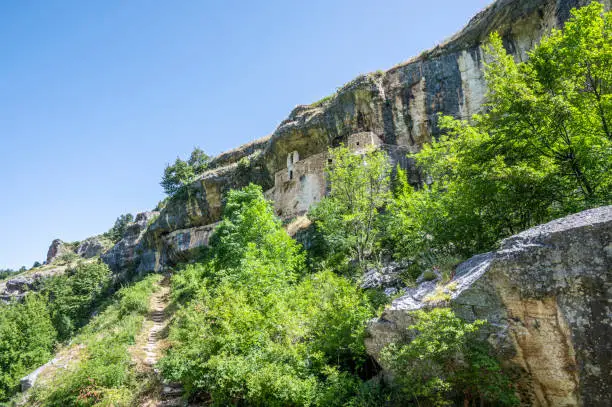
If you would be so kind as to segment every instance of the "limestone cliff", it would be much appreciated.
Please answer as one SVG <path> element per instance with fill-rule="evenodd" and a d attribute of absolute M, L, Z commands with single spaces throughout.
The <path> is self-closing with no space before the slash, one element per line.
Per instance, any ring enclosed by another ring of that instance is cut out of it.
<path fill-rule="evenodd" d="M 147 254 L 144 262 L 137 254 L 131 261 L 140 271 L 152 267 L 158 270 L 207 242 L 207 231 L 221 216 L 224 194 L 231 188 L 241 187 L 251 182 L 260 184 L 274 203 L 278 216 L 292 218 L 302 214 L 325 194 L 324 168 L 327 161 L 326 152 L 330 146 L 353 143 L 356 149 L 364 143 L 376 145 L 387 150 L 393 160 L 408 170 L 411 184 L 421 183 L 420 175 L 406 156 L 440 134 L 436 116 L 439 112 L 468 119 L 481 108 L 486 89 L 483 77 L 483 54 L 480 47 L 493 30 L 500 33 L 508 50 L 519 60 L 526 59 L 526 54 L 550 28 L 561 26 L 569 16 L 569 9 L 591 2 L 589 0 L 498 0 L 474 17 L 465 28 L 442 44 L 386 71 L 363 75 L 348 83 L 331 96 L 313 104 L 296 107 L 271 135 L 220 155 L 212 161 L 211 169 L 179 195 L 170 200 L 157 219 L 151 223 L 144 239 L 146 243 L 140 252 Z"/>
<path fill-rule="evenodd" d="M 381 349 L 389 343 L 407 340 L 406 329 L 412 322 L 411 310 L 449 305 L 458 315 L 467 320 L 486 319 L 490 324 L 489 341 L 499 353 L 509 371 L 518 371 L 520 394 L 524 404 L 536 406 L 608 406 L 612 404 L 610 376 L 612 367 L 612 311 L 609 300 L 612 296 L 612 205 L 579 213 L 533 228 L 504 240 L 497 252 L 478 255 L 459 266 L 452 281 L 445 284 L 438 282 L 425 282 L 414 288 L 406 289 L 404 295 L 396 299 L 381 317 L 371 322 L 366 346 L 370 354 L 377 358 Z M 438 294 L 445 291 L 446 298 Z"/>

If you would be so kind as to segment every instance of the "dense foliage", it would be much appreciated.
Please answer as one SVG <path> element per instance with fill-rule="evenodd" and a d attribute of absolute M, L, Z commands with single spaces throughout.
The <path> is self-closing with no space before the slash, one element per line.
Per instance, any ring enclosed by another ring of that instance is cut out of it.
<path fill-rule="evenodd" d="M 205 152 L 196 146 L 192 152 L 188 160 L 185 161 L 177 157 L 173 165 L 168 165 L 165 167 L 161 182 L 160 183 L 166 194 L 172 195 L 179 191 L 184 186 L 190 183 L 196 177 L 204 172 L 208 167 L 210 158 Z"/>
<path fill-rule="evenodd" d="M 89 319 L 95 308 L 109 292 L 111 280 L 111 272 L 106 264 L 98 262 L 96 263 L 83 263 L 61 275 L 47 279 L 43 282 L 42 293 L 48 297 L 48 305 L 53 323 L 58 333 L 58 340 L 64 340 L 70 337 L 76 329 L 84 325 Z"/>
<path fill-rule="evenodd" d="M 5 400 L 16 391 L 19 384 L 19 380 L 35 368 L 44 363 L 50 358 L 56 338 L 56 332 L 51 321 L 50 315 L 44 298 L 39 295 L 28 295 L 23 302 L 16 302 L 8 304 L 0 304 L 0 401 Z"/>
<path fill-rule="evenodd" d="M 440 308 L 427 311 L 413 311 L 414 324 L 408 327 L 408 336 L 412 339 L 406 344 L 392 344 L 383 349 L 382 358 L 396 373 L 395 385 L 410 399 L 415 398 L 417 403 L 424 401 L 436 406 L 452 405 L 454 401 L 462 400 L 464 405 L 469 405 L 475 401 L 491 403 L 495 405 L 516 405 L 518 401 L 514 387 L 506 376 L 502 374 L 499 364 L 495 358 L 490 355 L 487 345 L 479 340 L 475 333 L 486 323 L 480 319 L 470 324 L 455 316 L 449 308 Z"/>
<path fill-rule="evenodd" d="M 340 405 L 359 396 L 360 381 L 358 374 L 368 374 L 363 340 L 365 321 L 373 315 L 365 295 L 349 281 L 328 271 L 303 276 L 303 256 L 298 245 L 284 231 L 258 186 L 251 185 L 242 190 L 230 192 L 224 217 L 211 242 L 210 260 L 201 264 L 188 266 L 173 278 L 174 296 L 183 301 L 190 299 L 186 307 L 179 312 L 170 334 L 172 345 L 167 357 L 160 362 L 165 377 L 182 382 L 192 394 L 209 394 L 216 405 L 240 404 L 276 406 L 299 405 Z"/>
<path fill-rule="evenodd" d="M 330 159 L 326 173 L 330 188 L 328 195 L 310 211 L 309 217 L 314 220 L 324 239 L 326 256 L 339 262 L 347 257 L 355 258 L 361 265 L 367 258 L 372 256 L 381 237 L 382 228 L 380 212 L 391 201 L 390 182 L 391 167 L 385 151 L 371 149 L 362 154 L 356 154 L 344 147 L 329 150 Z"/>
<path fill-rule="evenodd" d="M 50 357 L 56 344 L 67 339 L 90 319 L 92 313 L 109 293 L 110 285 L 110 271 L 104 263 L 81 263 L 61 276 L 50 277 L 43 282 L 38 293 L 28 293 L 22 302 L 16 301 L 6 304 L 0 304 L 0 401 L 5 400 L 18 390 L 19 379 L 47 361 Z"/>
<path fill-rule="evenodd" d="M 12 269 L 0 269 L 0 280 L 4 279 L 11 276 L 11 275 L 16 273 L 18 272 Z"/>

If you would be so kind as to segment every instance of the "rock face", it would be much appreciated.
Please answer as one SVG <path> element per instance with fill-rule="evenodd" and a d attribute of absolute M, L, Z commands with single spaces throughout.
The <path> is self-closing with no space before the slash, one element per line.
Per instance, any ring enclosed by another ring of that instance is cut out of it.
<path fill-rule="evenodd" d="M 87 239 L 81 242 L 76 249 L 76 254 L 84 258 L 90 258 L 101 255 L 104 252 L 109 248 L 109 244 L 105 241 L 99 236 L 95 236 Z"/>
<path fill-rule="evenodd" d="M 150 222 L 160 214 L 157 212 L 145 212 L 137 214 L 133 223 L 129 224 L 123 237 L 118 243 L 105 253 L 101 255 L 102 261 L 107 264 L 113 271 L 127 273 L 141 270 L 138 267 L 150 267 L 150 270 L 154 270 L 157 266 L 153 260 L 153 264 L 150 263 L 150 253 L 151 249 L 146 246 L 144 237 Z M 134 261 L 138 258 L 138 264 Z"/>
<path fill-rule="evenodd" d="M 301 215 L 325 194 L 324 168 L 327 163 L 327 149 L 341 144 L 371 143 L 388 151 L 392 161 L 407 169 L 412 185 L 421 183 L 421 176 L 405 153 L 418 151 L 426 143 L 439 136 L 438 112 L 466 119 L 481 109 L 486 89 L 483 73 L 484 56 L 481 47 L 491 32 L 499 31 L 507 49 L 519 60 L 524 60 L 529 50 L 552 28 L 561 26 L 568 17 L 570 8 L 588 4 L 591 0 L 498 0 L 475 16 L 464 29 L 442 44 L 389 70 L 361 76 L 345 85 L 330 97 L 310 105 L 297 106 L 271 135 L 222 154 L 212 160 L 210 170 L 189 186 L 184 193 L 171 199 L 147 233 L 146 244 L 142 251 L 147 257 L 141 260 L 138 254 L 129 261 L 142 270 L 155 265 L 155 270 L 162 269 L 172 257 L 165 254 L 165 241 L 172 241 L 171 234 L 200 236 L 201 228 L 219 221 L 222 212 L 224 195 L 229 189 L 242 187 L 251 182 L 261 185 L 274 203 L 277 214 L 286 219 Z M 191 250 L 208 239 L 190 237 Z M 610 0 L 604 0 L 605 5 L 610 8 Z"/>
<path fill-rule="evenodd" d="M 476 256 L 458 267 L 453 281 L 444 286 L 431 281 L 407 290 L 403 296 L 395 300 L 379 319 L 372 321 L 369 326 L 370 337 L 366 341 L 368 352 L 376 358 L 383 347 L 392 342 L 406 340 L 405 331 L 412 322 L 410 311 L 426 307 L 449 306 L 460 316 L 468 320 L 487 319 L 490 325 L 489 339 L 507 366 L 520 372 L 520 394 L 524 404 L 538 406 L 612 406 L 612 383 L 610 379 L 612 364 L 612 310 L 609 302 L 612 297 L 612 205 L 579 213 L 536 227 L 504 240 L 499 251 Z"/>
<path fill-rule="evenodd" d="M 52 240 L 52 242 L 48 250 L 46 261 L 47 264 L 49 264 L 57 258 L 63 254 L 72 251 L 63 241 L 59 239 Z"/>

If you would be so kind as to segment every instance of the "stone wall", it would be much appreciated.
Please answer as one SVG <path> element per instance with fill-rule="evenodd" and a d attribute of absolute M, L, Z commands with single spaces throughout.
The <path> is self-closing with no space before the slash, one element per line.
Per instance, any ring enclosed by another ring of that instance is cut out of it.
<path fill-rule="evenodd" d="M 304 159 L 298 159 L 301 155 L 300 151 L 296 150 L 287 154 L 287 167 L 275 173 L 274 187 L 266 192 L 266 197 L 272 201 L 277 215 L 284 219 L 288 219 L 305 214 L 314 203 L 318 202 L 325 196 L 327 189 L 325 170 L 330 160 L 327 151 L 309 156 Z M 364 153 L 368 147 L 381 148 L 382 140 L 375 134 L 371 132 L 362 132 L 348 136 L 346 147 L 355 153 Z"/>

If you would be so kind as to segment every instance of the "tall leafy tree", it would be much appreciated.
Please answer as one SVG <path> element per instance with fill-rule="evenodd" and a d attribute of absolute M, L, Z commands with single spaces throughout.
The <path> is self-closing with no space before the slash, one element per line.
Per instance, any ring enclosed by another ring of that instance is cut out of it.
<path fill-rule="evenodd" d="M 166 165 L 160 184 L 166 194 L 173 195 L 186 185 L 193 181 L 195 177 L 203 173 L 208 167 L 210 158 L 203 150 L 198 147 L 195 147 L 187 161 L 185 161 L 177 157 L 173 165 Z"/>
<path fill-rule="evenodd" d="M 327 177 L 330 187 L 329 194 L 311 211 L 310 215 L 315 221 L 318 228 L 322 233 L 330 250 L 342 253 L 348 253 L 355 258 L 362 264 L 372 254 L 380 236 L 379 212 L 390 200 L 390 177 L 391 169 L 387 155 L 384 151 L 371 149 L 363 154 L 355 154 L 345 147 L 329 150 L 330 163 L 327 169 Z"/>
<path fill-rule="evenodd" d="M 123 236 L 126 231 L 129 224 L 134 221 L 134 216 L 130 213 L 126 213 L 128 214 L 123 214 L 118 217 L 115 222 L 112 228 L 105 234 L 113 243 L 117 243 Z"/>
<path fill-rule="evenodd" d="M 42 296 L 35 294 L 28 294 L 22 303 L 0 304 L 0 401 L 4 401 L 16 391 L 21 378 L 35 368 L 46 362 L 51 356 L 56 337 L 56 333 L 52 324 L 49 311 Z"/>

